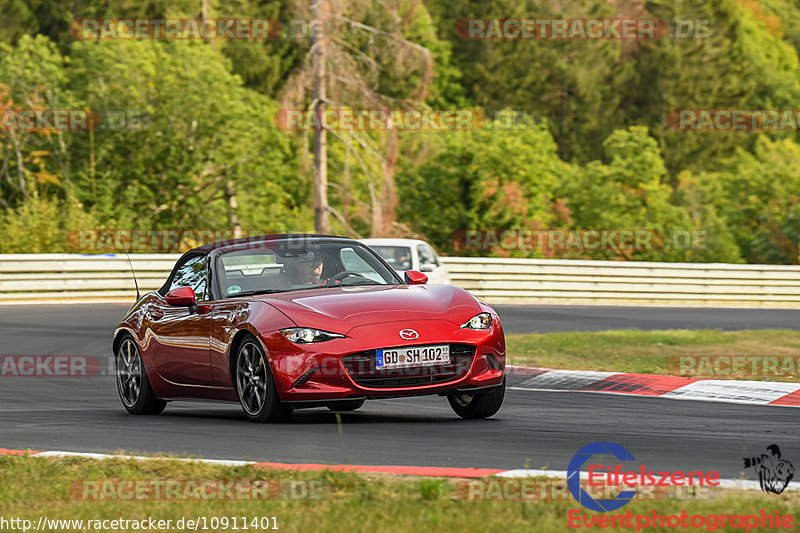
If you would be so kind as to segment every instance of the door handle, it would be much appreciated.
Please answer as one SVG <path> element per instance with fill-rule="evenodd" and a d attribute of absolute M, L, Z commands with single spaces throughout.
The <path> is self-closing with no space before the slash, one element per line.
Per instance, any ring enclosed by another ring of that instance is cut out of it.
<path fill-rule="evenodd" d="M 163 318 L 164 314 L 165 313 L 161 310 L 157 308 L 150 310 L 150 315 L 151 319 L 156 320 Z"/>

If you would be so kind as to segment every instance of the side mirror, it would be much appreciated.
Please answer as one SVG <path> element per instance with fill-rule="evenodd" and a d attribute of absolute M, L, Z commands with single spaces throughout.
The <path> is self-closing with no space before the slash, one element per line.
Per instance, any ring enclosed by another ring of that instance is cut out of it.
<path fill-rule="evenodd" d="M 413 270 L 406 271 L 404 276 L 405 280 L 408 285 L 418 285 L 427 284 L 428 279 L 427 275 L 419 271 Z"/>
<path fill-rule="evenodd" d="M 195 306 L 196 299 L 194 291 L 191 287 L 179 287 L 168 292 L 165 297 L 168 304 L 172 306 L 180 306 L 191 307 Z"/>
<path fill-rule="evenodd" d="M 436 266 L 435 264 L 428 263 L 424 263 L 420 265 L 420 271 L 423 272 L 432 272 L 435 270 Z"/>

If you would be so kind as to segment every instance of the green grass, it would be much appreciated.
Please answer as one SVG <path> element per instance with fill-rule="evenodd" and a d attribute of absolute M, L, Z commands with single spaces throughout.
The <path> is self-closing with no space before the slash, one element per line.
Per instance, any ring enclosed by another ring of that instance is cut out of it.
<path fill-rule="evenodd" d="M 574 501 L 471 501 L 457 496 L 454 480 L 330 472 L 267 471 L 249 467 L 231 467 L 164 460 L 147 462 L 125 459 L 100 461 L 81 458 L 60 459 L 0 456 L 0 518 L 19 517 L 37 522 L 40 516 L 56 519 L 144 519 L 151 517 L 175 522 L 181 518 L 212 517 L 277 517 L 278 531 L 315 532 L 481 532 L 566 531 L 569 509 L 582 509 L 587 516 L 601 516 L 582 508 Z M 140 480 L 166 479 L 313 481 L 325 485 L 322 499 L 281 499 L 254 501 L 87 501 L 73 498 L 70 488 L 76 481 L 105 479 Z M 776 496 L 754 491 L 716 491 L 708 499 L 633 501 L 619 512 L 648 513 L 654 509 L 663 514 L 698 513 L 734 514 L 780 511 L 784 515 L 800 507 L 800 495 L 791 492 Z"/>
<path fill-rule="evenodd" d="M 800 331 L 782 330 L 749 330 L 728 332 L 719 330 L 700 329 L 696 330 L 661 330 L 657 331 L 619 330 L 596 332 L 565 332 L 538 334 L 510 334 L 506 336 L 508 359 L 509 364 L 550 368 L 662 374 L 678 374 L 667 366 L 668 357 L 686 355 L 771 356 L 780 355 L 800 357 Z M 796 373 L 768 379 L 783 381 L 800 381 Z M 741 379 L 759 379 L 744 375 Z"/>

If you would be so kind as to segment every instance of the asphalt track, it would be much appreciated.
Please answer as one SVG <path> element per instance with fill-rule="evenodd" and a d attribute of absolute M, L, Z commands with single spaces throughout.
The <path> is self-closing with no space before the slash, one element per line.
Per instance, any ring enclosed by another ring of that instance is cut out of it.
<path fill-rule="evenodd" d="M 756 329 L 800 329 L 800 309 L 750 309 L 617 306 L 494 305 L 507 333 L 574 331 L 597 331 L 615 329 L 661 330 L 666 329 L 712 329 L 733 330 Z"/>
<path fill-rule="evenodd" d="M 370 401 L 360 411 L 338 417 L 324 409 L 299 410 L 288 423 L 269 425 L 248 424 L 236 404 L 171 403 L 163 415 L 155 417 L 128 416 L 120 404 L 112 376 L 106 371 L 94 377 L 0 377 L 0 448 L 100 452 L 169 453 L 217 458 L 299 463 L 515 468 L 548 468 L 563 471 L 574 453 L 588 443 L 604 440 L 622 444 L 652 470 L 718 470 L 723 477 L 740 477 L 743 457 L 759 456 L 768 444 L 779 443 L 787 460 L 800 462 L 800 425 L 797 408 L 712 403 L 579 393 L 562 393 L 509 390 L 503 408 L 492 420 L 461 421 L 451 411 L 445 399 L 437 397 Z M 798 311 L 675 309 L 497 306 L 508 331 L 574 329 L 717 327 L 726 329 L 796 327 Z M 111 331 L 127 306 L 110 304 L 83 305 L 0 306 L 0 355 L 93 355 L 107 362 Z"/>

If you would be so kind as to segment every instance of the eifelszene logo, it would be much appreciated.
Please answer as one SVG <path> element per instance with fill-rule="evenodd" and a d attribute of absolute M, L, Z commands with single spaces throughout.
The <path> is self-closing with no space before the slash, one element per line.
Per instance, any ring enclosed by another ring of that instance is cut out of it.
<path fill-rule="evenodd" d="M 573 457 L 568 466 L 567 481 L 569 490 L 578 503 L 591 510 L 601 512 L 617 510 L 627 504 L 636 494 L 636 490 L 622 491 L 613 499 L 602 499 L 596 500 L 585 491 L 580 485 L 580 469 L 594 454 L 613 454 L 619 461 L 633 461 L 634 457 L 629 451 L 620 445 L 610 442 L 595 442 L 580 449 Z"/>
<path fill-rule="evenodd" d="M 719 486 L 720 474 L 715 471 L 704 472 L 700 471 L 658 471 L 648 470 L 643 464 L 626 471 L 621 463 L 611 467 L 589 461 L 596 455 L 611 455 L 621 462 L 635 461 L 633 454 L 619 444 L 604 441 L 592 443 L 580 449 L 570 461 L 567 472 L 567 485 L 570 492 L 577 502 L 591 510 L 601 512 L 618 510 L 637 496 L 636 487 L 694 487 Z M 613 499 L 594 499 L 581 485 L 581 468 L 587 464 L 588 487 L 626 487 L 632 490 L 620 490 Z"/>
<path fill-rule="evenodd" d="M 770 454 L 762 454 L 759 458 L 753 457 L 743 459 L 745 468 L 754 468 L 758 474 L 762 491 L 769 493 L 780 494 L 784 491 L 793 477 L 794 472 L 794 468 L 791 462 L 782 459 L 780 448 L 776 443 L 766 447 Z"/>

